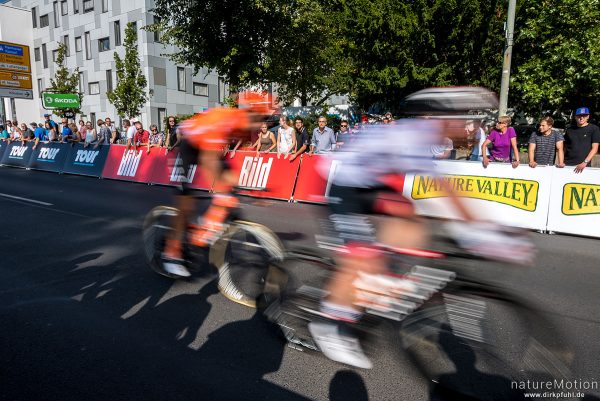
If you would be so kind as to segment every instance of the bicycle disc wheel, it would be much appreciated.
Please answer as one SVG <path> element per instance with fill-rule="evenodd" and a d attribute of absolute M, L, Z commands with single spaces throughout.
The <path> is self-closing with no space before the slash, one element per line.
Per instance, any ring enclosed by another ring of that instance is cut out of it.
<path fill-rule="evenodd" d="M 162 269 L 161 254 L 165 244 L 165 240 L 169 232 L 172 231 L 172 219 L 179 214 L 179 210 L 173 207 L 159 206 L 151 210 L 146 216 L 143 225 L 142 233 L 144 253 L 147 261 L 152 269 L 156 272 L 162 275 L 173 278 L 177 277 L 168 273 Z"/>
<path fill-rule="evenodd" d="M 572 354 L 552 325 L 542 314 L 511 295 L 507 295 L 499 290 L 474 284 L 454 282 L 400 322 L 400 344 L 424 376 L 433 382 L 432 392 L 441 399 L 506 400 L 524 399 L 527 381 L 536 383 L 569 379 Z"/>
<path fill-rule="evenodd" d="M 284 256 L 284 246 L 274 233 L 264 226 L 250 222 L 234 221 L 228 229 L 210 249 L 210 261 L 219 271 L 218 288 L 223 295 L 234 302 L 250 307 L 255 308 L 257 298 L 262 294 L 265 278 L 270 262 L 277 260 L 282 260 Z"/>

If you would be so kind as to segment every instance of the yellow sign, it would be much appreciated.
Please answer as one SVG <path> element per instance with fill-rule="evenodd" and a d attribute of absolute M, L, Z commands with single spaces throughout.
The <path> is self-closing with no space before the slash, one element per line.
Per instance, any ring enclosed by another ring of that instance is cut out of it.
<path fill-rule="evenodd" d="M 446 196 L 445 189 L 450 188 L 460 197 L 479 199 L 508 205 L 520 209 L 532 212 L 536 210 L 539 187 L 539 183 L 535 181 L 505 178 L 461 175 L 429 176 L 418 175 L 414 178 L 411 195 L 414 200 L 442 197 Z"/>
<path fill-rule="evenodd" d="M 0 70 L 20 72 L 23 73 L 31 73 L 31 65 L 29 48 L 28 46 L 0 41 Z"/>
<path fill-rule="evenodd" d="M 4 71 L 0 71 L 0 88 L 9 88 L 28 89 L 32 89 L 32 85 L 31 74 L 24 74 Z"/>
<path fill-rule="evenodd" d="M 566 215 L 600 214 L 600 185 L 574 183 L 564 184 L 563 190 L 562 209 L 562 213 Z"/>

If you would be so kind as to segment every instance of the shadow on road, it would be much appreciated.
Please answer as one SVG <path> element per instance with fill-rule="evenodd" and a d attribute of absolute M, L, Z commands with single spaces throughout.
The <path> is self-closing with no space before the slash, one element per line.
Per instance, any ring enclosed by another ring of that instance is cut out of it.
<path fill-rule="evenodd" d="M 369 399 L 365 384 L 361 376 L 354 372 L 349 370 L 343 370 L 337 372 L 330 384 L 329 391 L 329 401 L 368 401 Z"/>

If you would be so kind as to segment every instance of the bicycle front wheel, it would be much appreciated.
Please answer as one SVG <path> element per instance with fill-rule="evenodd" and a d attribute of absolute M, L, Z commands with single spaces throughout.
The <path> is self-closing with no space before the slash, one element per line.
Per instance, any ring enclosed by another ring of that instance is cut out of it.
<path fill-rule="evenodd" d="M 513 295 L 509 295 L 496 288 L 470 283 L 455 282 L 436 295 L 400 323 L 400 344 L 426 378 L 432 381 L 432 392 L 443 399 L 504 400 L 523 399 L 533 383 L 570 379 L 570 366 L 573 355 L 552 324 L 538 311 L 530 307 Z"/>

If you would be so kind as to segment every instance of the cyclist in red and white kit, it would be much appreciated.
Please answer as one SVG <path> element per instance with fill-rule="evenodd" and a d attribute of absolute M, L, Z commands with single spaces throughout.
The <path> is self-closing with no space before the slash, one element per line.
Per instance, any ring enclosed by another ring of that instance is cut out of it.
<path fill-rule="evenodd" d="M 362 317 L 362 309 L 356 305 L 354 283 L 360 273 L 379 274 L 386 272 L 387 260 L 374 244 L 380 243 L 403 248 L 423 248 L 426 244 L 428 230 L 415 215 L 410 201 L 399 194 L 400 189 L 394 188 L 395 176 L 418 172 L 433 173 L 433 168 L 431 147 L 437 145 L 442 137 L 460 136 L 464 134 L 464 122 L 475 117 L 466 113 L 471 111 L 497 108 L 496 96 L 485 89 L 475 87 L 427 88 L 408 96 L 404 101 L 404 112 L 421 117 L 398 120 L 395 124 L 374 126 L 364 132 L 357 141 L 332 156 L 338 163 L 330 194 L 330 221 L 336 242 L 340 245 L 336 257 L 337 269 L 326 288 L 328 295 L 321 303 L 321 313 L 330 319 L 326 322 L 310 322 L 309 329 L 321 351 L 332 360 L 363 368 L 372 368 L 372 363 L 364 353 L 352 326 Z M 475 223 L 465 230 L 456 225 L 458 243 L 474 253 L 487 254 L 486 241 L 497 239 L 482 234 Z M 476 218 L 449 186 L 445 190 L 452 206 L 466 222 L 475 222 Z M 375 214 L 389 216 L 376 227 L 368 216 Z M 494 232 L 493 224 L 486 224 L 485 231 Z M 531 249 L 525 244 L 519 244 L 525 254 Z M 520 256 L 515 247 L 516 259 Z"/>

